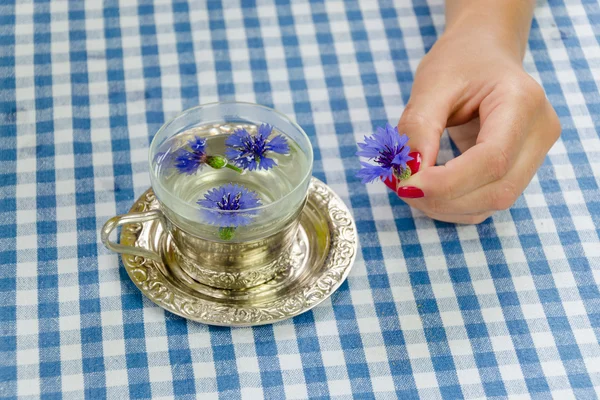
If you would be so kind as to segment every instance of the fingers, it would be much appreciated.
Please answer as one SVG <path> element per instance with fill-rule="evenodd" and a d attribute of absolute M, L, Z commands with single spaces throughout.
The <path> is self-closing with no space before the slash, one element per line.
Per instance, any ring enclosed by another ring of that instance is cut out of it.
<path fill-rule="evenodd" d="M 423 169 L 421 172 L 402 182 L 401 186 L 418 188 L 423 192 L 425 197 L 451 200 L 462 196 L 475 190 L 480 187 L 500 179 L 508 172 L 512 159 L 509 146 L 499 143 L 487 142 L 476 145 L 463 154 L 442 166 L 436 166 Z"/>
<path fill-rule="evenodd" d="M 467 225 L 480 224 L 493 215 L 492 211 L 487 213 L 474 214 L 464 215 L 458 214 L 454 215 L 448 214 L 441 214 L 427 213 L 426 215 L 430 218 L 438 221 L 450 223 L 463 224 Z"/>
<path fill-rule="evenodd" d="M 545 97 L 543 90 L 529 77 L 516 77 L 498 85 L 479 102 L 480 129 L 474 147 L 465 142 L 463 147 L 469 148 L 463 154 L 443 166 L 435 167 L 433 155 L 437 156 L 439 137 L 443 130 L 441 121 L 445 118 L 446 124 L 453 124 L 448 115 L 456 115 L 448 105 L 457 100 L 442 95 L 440 99 L 428 98 L 434 105 L 431 119 L 425 122 L 424 105 L 419 103 L 421 94 L 411 101 L 399 126 L 413 126 L 415 130 L 403 129 L 410 137 L 409 145 L 423 154 L 423 166 L 419 172 L 395 186 L 387 185 L 409 204 L 436 220 L 459 223 L 480 223 L 496 211 L 509 208 L 526 187 L 543 161 L 546 154 L 560 134 L 560 124 L 555 112 Z"/>
<path fill-rule="evenodd" d="M 489 214 L 496 211 L 505 210 L 511 207 L 529 183 L 544 160 L 545 155 L 554 142 L 557 128 L 552 118 L 548 117 L 543 128 L 544 133 L 550 132 L 550 138 L 547 134 L 530 137 L 523 145 L 519 156 L 512 165 L 509 172 L 501 179 L 493 182 L 463 196 L 450 200 L 438 197 L 425 197 L 421 199 L 404 199 L 408 204 L 430 215 L 436 215 L 436 219 L 451 222 L 457 222 L 464 219 L 457 216 L 462 215 L 474 215 Z"/>
<path fill-rule="evenodd" d="M 528 114 L 528 108 L 513 104 L 508 96 L 501 96 L 492 94 L 490 99 L 485 99 L 486 105 L 486 111 L 481 118 L 481 127 L 477 144 L 444 165 L 422 169 L 421 172 L 402 182 L 402 186 L 415 187 L 421 189 L 425 197 L 449 200 L 461 197 L 481 187 L 503 178 L 508 172 L 517 155 L 520 153 L 525 132 L 531 128 L 531 123 Z"/>
<path fill-rule="evenodd" d="M 409 145 L 413 151 L 418 151 L 422 157 L 423 166 L 430 166 L 434 165 L 438 155 L 440 139 L 446 127 L 449 116 L 453 113 L 458 95 L 457 90 L 449 85 L 442 87 L 436 87 L 436 79 L 425 79 L 422 74 L 417 73 L 410 98 L 398 124 L 398 132 L 406 134 L 409 138 Z"/>
<path fill-rule="evenodd" d="M 476 144 L 480 128 L 480 118 L 476 117 L 464 124 L 458 125 L 453 127 L 449 125 L 447 129 L 449 136 L 461 153 L 465 152 Z"/>
<path fill-rule="evenodd" d="M 412 152 L 408 154 L 413 160 L 408 161 L 407 164 L 413 174 L 419 171 L 421 166 L 422 160 L 420 153 L 416 152 Z M 398 187 L 400 183 L 395 175 L 392 175 L 391 178 L 385 179 L 384 182 L 388 188 L 395 192 L 396 192 Z"/>
<path fill-rule="evenodd" d="M 522 190 L 522 188 L 508 179 L 502 179 L 478 189 L 474 192 L 453 200 L 444 200 L 439 198 L 409 199 L 404 199 L 408 204 L 425 212 L 430 214 L 454 216 L 457 215 L 467 215 L 489 213 L 508 209 L 514 204 Z"/>

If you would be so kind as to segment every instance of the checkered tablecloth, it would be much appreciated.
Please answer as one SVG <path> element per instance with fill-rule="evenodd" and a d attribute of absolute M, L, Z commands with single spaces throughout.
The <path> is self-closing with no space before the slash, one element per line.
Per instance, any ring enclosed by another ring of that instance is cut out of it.
<path fill-rule="evenodd" d="M 415 67 L 443 29 L 443 0 L 296 1 L 274 0 L 212 2 L 171 0 L 141 1 L 56 1 L 0 0 L 0 398 L 248 398 L 424 398 L 595 398 L 600 388 L 600 192 L 598 185 L 600 174 L 600 7 L 596 0 L 553 0 L 538 5 L 525 61 L 526 69 L 543 85 L 562 121 L 564 132 L 529 187 L 513 208 L 476 227 L 434 222 L 411 209 L 382 185 L 362 185 L 354 176 L 357 166 L 355 143 L 377 126 L 397 121 L 408 98 Z M 360 246 L 356 264 L 347 282 L 329 299 L 310 312 L 271 326 L 237 329 L 209 327 L 174 316 L 145 299 L 129 279 L 118 257 L 99 244 L 99 229 L 108 218 L 127 211 L 135 199 L 148 188 L 147 153 L 149 141 L 164 121 L 182 110 L 202 103 L 233 99 L 269 105 L 297 120 L 310 136 L 315 149 L 315 176 L 327 182 L 351 208 L 359 229 Z M 454 155 L 451 143 L 444 139 L 440 163 Z"/>

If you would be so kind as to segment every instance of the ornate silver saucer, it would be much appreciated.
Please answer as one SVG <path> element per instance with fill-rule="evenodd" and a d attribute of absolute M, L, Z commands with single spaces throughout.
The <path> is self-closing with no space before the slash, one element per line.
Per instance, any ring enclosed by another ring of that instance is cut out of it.
<path fill-rule="evenodd" d="M 250 326 L 274 323 L 298 315 L 311 309 L 327 298 L 343 283 L 350 271 L 355 259 L 357 248 L 356 226 L 348 209 L 335 193 L 320 180 L 313 178 L 309 189 L 307 202 L 300 219 L 300 226 L 293 248 L 287 256 L 282 258 L 280 271 L 273 280 L 251 288 L 238 290 L 219 289 L 199 283 L 185 272 L 186 266 L 182 266 L 183 258 L 179 256 L 170 236 L 156 220 L 125 225 L 122 230 L 120 238 L 121 244 L 133 245 L 161 254 L 162 262 L 139 256 L 122 255 L 124 265 L 131 279 L 144 295 L 164 309 L 188 319 L 211 325 L 230 326 Z M 159 208 L 153 192 L 150 188 L 136 202 L 129 212 L 141 212 Z"/>

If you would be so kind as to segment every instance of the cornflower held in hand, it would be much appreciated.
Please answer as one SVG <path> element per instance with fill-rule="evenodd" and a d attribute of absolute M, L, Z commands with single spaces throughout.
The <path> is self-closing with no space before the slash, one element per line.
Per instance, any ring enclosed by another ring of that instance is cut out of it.
<path fill-rule="evenodd" d="M 414 158 L 409 156 L 410 148 L 407 144 L 408 138 L 406 135 L 400 135 L 397 128 L 392 126 L 388 123 L 385 128 L 378 127 L 376 133 L 371 137 L 364 136 L 365 143 L 357 143 L 360 149 L 355 155 L 367 158 L 374 161 L 376 165 L 361 161 L 362 168 L 357 172 L 357 177 L 362 179 L 362 183 L 369 183 L 379 179 L 386 180 L 391 179 L 393 175 L 399 180 L 404 180 L 411 176 L 411 170 L 406 163 Z"/>

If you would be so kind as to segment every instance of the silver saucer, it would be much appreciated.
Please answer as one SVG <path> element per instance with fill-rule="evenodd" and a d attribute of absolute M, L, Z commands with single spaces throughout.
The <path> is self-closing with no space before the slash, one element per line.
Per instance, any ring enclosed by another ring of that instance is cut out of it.
<path fill-rule="evenodd" d="M 162 263 L 139 256 L 122 255 L 124 265 L 131 279 L 144 295 L 164 309 L 188 319 L 211 325 L 228 326 L 252 326 L 272 323 L 287 319 L 310 310 L 331 295 L 343 282 L 351 270 L 357 252 L 357 239 L 355 223 L 347 207 L 329 187 L 318 179 L 312 178 L 307 201 L 300 220 L 300 226 L 296 241 L 288 257 L 282 257 L 281 272 L 273 280 L 252 288 L 241 290 L 218 289 L 198 283 L 180 267 L 181 259 L 174 247 L 170 235 L 165 233 L 160 223 L 153 221 L 125 225 L 122 230 L 120 240 L 122 244 L 138 246 L 161 254 Z M 129 212 L 141 212 L 159 208 L 153 192 L 150 188 L 136 202 Z"/>

